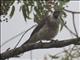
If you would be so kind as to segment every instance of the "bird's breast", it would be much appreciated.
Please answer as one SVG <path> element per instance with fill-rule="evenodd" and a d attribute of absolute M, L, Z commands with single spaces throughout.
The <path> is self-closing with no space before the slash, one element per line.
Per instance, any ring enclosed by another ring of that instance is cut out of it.
<path fill-rule="evenodd" d="M 50 27 L 47 25 L 46 25 L 41 29 L 39 30 L 38 35 L 39 39 L 41 39 L 46 40 L 44 39 L 48 40 L 56 36 L 58 31 L 58 26 L 54 27 L 55 26 L 50 26 Z"/>

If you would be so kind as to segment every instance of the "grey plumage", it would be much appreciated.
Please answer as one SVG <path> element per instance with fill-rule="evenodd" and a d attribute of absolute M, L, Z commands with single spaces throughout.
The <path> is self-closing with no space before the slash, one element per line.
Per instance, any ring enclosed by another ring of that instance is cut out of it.
<path fill-rule="evenodd" d="M 57 35 L 59 28 L 59 22 L 58 18 L 60 14 L 60 11 L 55 11 L 52 15 L 48 15 L 44 17 L 42 21 L 41 20 L 40 24 L 37 24 L 39 25 L 35 28 L 30 37 L 26 42 L 21 45 L 24 45 L 30 43 L 34 43 L 41 40 L 50 40 L 50 39 L 55 37 Z"/>

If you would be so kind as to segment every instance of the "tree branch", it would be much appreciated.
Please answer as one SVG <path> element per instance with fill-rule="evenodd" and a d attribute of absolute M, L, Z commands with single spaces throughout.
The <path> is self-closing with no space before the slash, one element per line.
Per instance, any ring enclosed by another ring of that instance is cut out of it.
<path fill-rule="evenodd" d="M 72 11 L 65 9 L 64 10 L 70 13 L 80 14 L 80 12 Z"/>
<path fill-rule="evenodd" d="M 39 43 L 41 42 L 37 43 L 26 44 L 23 46 L 21 46 L 17 48 L 6 51 L 0 54 L 0 59 L 4 59 L 3 60 L 8 58 L 15 57 L 25 52 L 36 49 L 43 49 L 47 48 L 45 49 L 50 48 L 59 48 L 67 46 L 71 44 L 78 45 L 80 45 L 80 42 L 77 41 L 77 38 L 74 38 L 74 39 L 60 40 L 61 41 L 55 40 L 51 41 L 53 42 L 49 42 Z M 78 39 L 80 40 L 80 36 Z M 78 42 L 78 43 L 77 44 L 77 42 Z"/>

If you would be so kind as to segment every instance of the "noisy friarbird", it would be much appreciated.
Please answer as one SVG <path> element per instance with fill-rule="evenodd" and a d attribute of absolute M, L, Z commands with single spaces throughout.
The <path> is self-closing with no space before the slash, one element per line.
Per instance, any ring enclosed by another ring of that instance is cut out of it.
<path fill-rule="evenodd" d="M 31 43 L 35 43 L 42 40 L 47 40 L 45 41 L 49 40 L 53 40 L 51 39 L 54 38 L 57 34 L 59 30 L 59 26 L 60 22 L 59 21 L 60 11 L 55 11 L 49 15 L 46 15 L 43 19 L 42 21 L 41 19 L 41 21 L 36 28 L 35 28 L 30 37 L 26 42 L 22 44 L 22 46 L 29 43 L 30 44 Z"/>

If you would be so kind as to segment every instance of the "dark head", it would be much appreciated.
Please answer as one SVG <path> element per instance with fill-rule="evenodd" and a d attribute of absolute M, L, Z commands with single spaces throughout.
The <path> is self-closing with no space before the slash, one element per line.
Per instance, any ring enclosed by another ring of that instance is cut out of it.
<path fill-rule="evenodd" d="M 60 16 L 60 11 L 54 11 L 53 16 L 54 18 L 58 18 L 59 14 Z"/>

